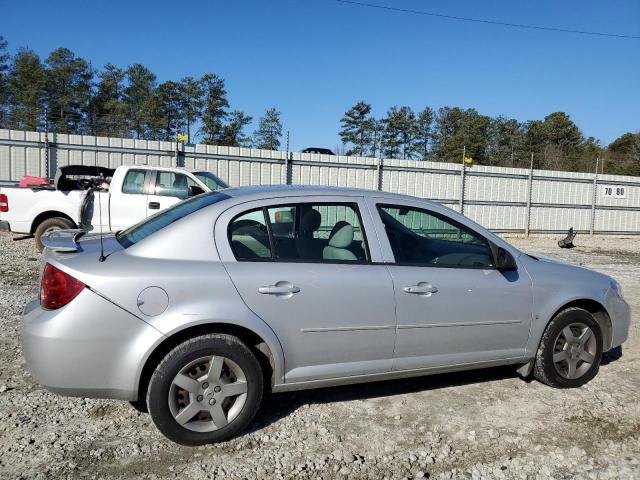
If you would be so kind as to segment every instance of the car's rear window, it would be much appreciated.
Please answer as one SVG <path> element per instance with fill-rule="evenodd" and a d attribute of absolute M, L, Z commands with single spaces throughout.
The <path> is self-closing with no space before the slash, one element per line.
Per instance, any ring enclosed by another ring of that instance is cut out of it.
<path fill-rule="evenodd" d="M 231 197 L 222 193 L 210 193 L 197 196 L 179 203 L 165 210 L 147 218 L 133 226 L 118 233 L 115 237 L 125 249 L 174 222 L 182 218 L 203 208 Z"/>

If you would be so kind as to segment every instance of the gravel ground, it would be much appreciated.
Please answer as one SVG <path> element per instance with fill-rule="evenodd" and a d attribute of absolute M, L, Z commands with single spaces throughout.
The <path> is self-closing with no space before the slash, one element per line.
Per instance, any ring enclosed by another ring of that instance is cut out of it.
<path fill-rule="evenodd" d="M 275 395 L 267 399 L 250 432 L 228 443 L 196 448 L 179 447 L 162 438 L 147 415 L 139 413 L 125 402 L 59 397 L 33 384 L 22 356 L 19 340 L 20 312 L 27 301 L 38 293 L 37 274 L 40 258 L 31 241 L 13 242 L 8 234 L 0 234 L 0 478 L 9 478 L 281 478 L 592 478 L 597 479 L 640 478 L 640 372 L 640 336 L 636 314 L 622 358 L 603 366 L 594 381 L 577 390 L 555 390 L 538 383 L 522 381 L 511 368 L 504 368 Z M 591 238 L 578 236 L 575 250 L 560 250 L 551 238 L 510 239 L 515 244 L 532 253 L 579 263 L 617 277 L 635 312 L 640 311 L 640 239 Z M 78 365 L 78 375 L 91 374 Z"/>

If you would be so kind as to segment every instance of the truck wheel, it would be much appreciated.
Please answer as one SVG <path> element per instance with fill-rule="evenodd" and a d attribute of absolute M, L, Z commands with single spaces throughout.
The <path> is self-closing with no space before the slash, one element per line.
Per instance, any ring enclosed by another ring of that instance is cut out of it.
<path fill-rule="evenodd" d="M 44 249 L 44 245 L 42 244 L 41 237 L 46 233 L 55 230 L 70 229 L 74 228 L 74 224 L 69 220 L 65 218 L 61 217 L 52 217 L 54 218 L 49 218 L 41 222 L 36 229 L 34 234 L 36 246 L 41 253 Z"/>

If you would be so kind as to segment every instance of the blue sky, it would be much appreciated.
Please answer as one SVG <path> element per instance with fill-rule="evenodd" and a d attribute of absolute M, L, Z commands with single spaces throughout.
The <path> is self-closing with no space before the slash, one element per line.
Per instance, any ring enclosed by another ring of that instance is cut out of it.
<path fill-rule="evenodd" d="M 624 132 L 640 130 L 640 41 L 517 29 L 392 12 L 343 4 L 332 0 L 249 0 L 192 2 L 134 1 L 89 2 L 85 1 L 42 2 L 25 0 L 1 2 L 0 34 L 8 40 L 11 51 L 24 45 L 44 56 L 56 47 L 66 46 L 99 68 L 108 61 L 124 67 L 137 62 L 147 65 L 162 80 L 214 72 L 225 78 L 231 106 L 258 118 L 268 106 L 275 106 L 281 111 L 285 128 L 290 130 L 293 150 L 315 145 L 333 148 L 338 144 L 339 120 L 346 109 L 361 99 L 373 104 L 375 115 L 382 116 L 391 105 L 409 105 L 417 111 L 427 105 L 436 108 L 444 105 L 474 108 L 485 115 L 506 115 L 522 120 L 541 118 L 552 111 L 567 111 L 583 131 L 606 144 Z M 421 0 L 369 0 L 373 3 L 452 15 L 574 29 L 640 35 L 640 1 L 544 0 L 533 1 L 459 0 L 440 2 Z"/>

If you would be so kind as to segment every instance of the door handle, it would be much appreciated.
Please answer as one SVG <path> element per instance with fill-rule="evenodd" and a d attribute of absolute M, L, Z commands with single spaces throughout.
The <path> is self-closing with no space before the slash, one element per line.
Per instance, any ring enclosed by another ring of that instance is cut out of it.
<path fill-rule="evenodd" d="M 258 288 L 258 293 L 265 294 L 281 296 L 290 296 L 293 294 L 300 292 L 300 288 L 291 284 L 287 282 L 279 282 L 275 285 L 263 286 Z"/>
<path fill-rule="evenodd" d="M 158 202 L 149 202 L 148 207 L 151 209 L 160 209 L 160 203 Z"/>
<path fill-rule="evenodd" d="M 403 289 L 406 293 L 415 294 L 430 295 L 434 293 L 438 292 L 438 288 L 426 282 L 421 282 L 416 285 L 404 287 Z"/>

